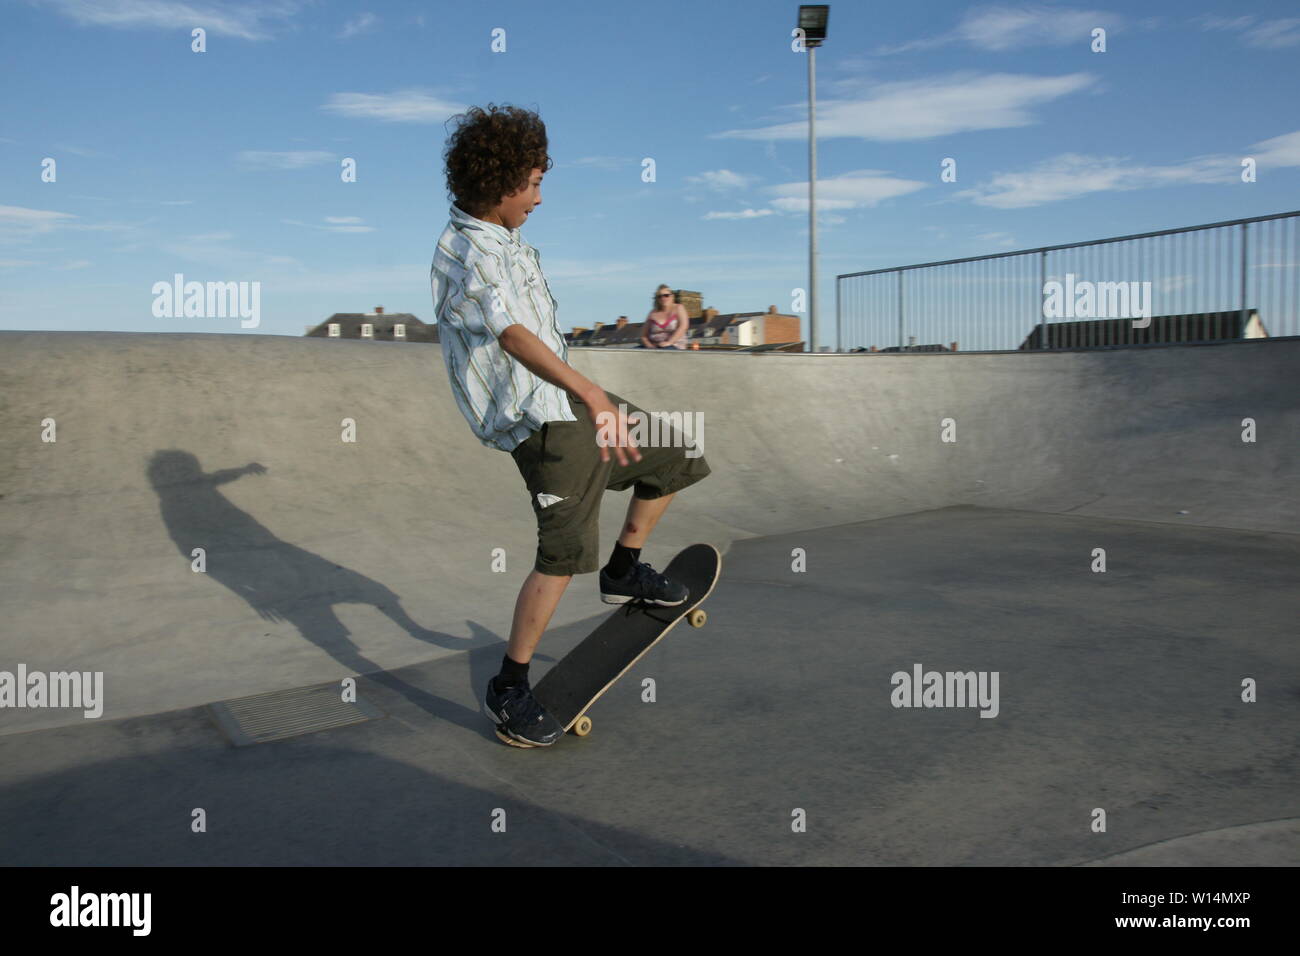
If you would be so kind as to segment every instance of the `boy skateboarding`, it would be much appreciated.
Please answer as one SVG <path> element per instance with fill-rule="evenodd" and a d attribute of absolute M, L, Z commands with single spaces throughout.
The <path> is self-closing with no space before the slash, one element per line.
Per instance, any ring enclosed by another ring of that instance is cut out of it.
<path fill-rule="evenodd" d="M 535 699 L 528 680 L 529 661 L 572 575 L 599 571 L 600 597 L 609 604 L 636 600 L 666 606 L 682 605 L 687 590 L 640 560 L 640 550 L 675 494 L 711 472 L 703 456 L 691 458 L 679 444 L 640 449 L 630 440 L 620 403 L 632 413 L 642 410 L 593 383 L 568 364 L 568 351 L 536 250 L 520 237 L 519 229 L 541 201 L 541 179 L 550 167 L 545 126 L 536 114 L 518 108 L 489 105 L 486 111 L 473 106 L 461 117 L 444 154 L 449 192 L 454 196 L 449 222 L 438 241 L 431 272 L 432 293 L 443 355 L 456 403 L 483 445 L 510 453 L 527 489 L 539 529 L 535 564 L 519 591 L 503 665 L 485 690 L 484 709 L 501 739 L 517 747 L 551 746 L 564 729 Z M 607 564 L 599 567 L 598 514 L 603 491 L 634 489 L 625 521 Z"/>

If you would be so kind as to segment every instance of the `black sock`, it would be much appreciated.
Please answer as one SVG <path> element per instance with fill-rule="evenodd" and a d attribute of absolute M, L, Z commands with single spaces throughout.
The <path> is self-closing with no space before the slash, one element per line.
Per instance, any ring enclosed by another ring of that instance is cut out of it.
<path fill-rule="evenodd" d="M 641 548 L 628 548 L 616 543 L 612 554 L 606 569 L 607 574 L 616 579 L 622 579 L 638 561 L 641 552 Z"/>
<path fill-rule="evenodd" d="M 503 658 L 501 670 L 495 679 L 495 684 L 498 691 L 502 690 L 508 687 L 527 682 L 528 677 L 529 663 L 517 663 L 506 654 Z"/>

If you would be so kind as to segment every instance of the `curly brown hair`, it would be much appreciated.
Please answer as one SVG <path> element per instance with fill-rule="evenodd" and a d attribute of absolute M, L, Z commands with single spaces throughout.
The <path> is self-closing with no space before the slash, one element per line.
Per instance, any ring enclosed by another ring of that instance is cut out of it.
<path fill-rule="evenodd" d="M 460 209 L 476 218 L 496 207 L 503 198 L 526 187 L 532 169 L 549 170 L 553 164 L 547 152 L 548 140 L 545 126 L 537 113 L 513 106 L 497 106 L 489 102 L 487 110 L 473 107 L 451 119 L 460 121 L 449 139 L 444 155 L 449 194 Z"/>

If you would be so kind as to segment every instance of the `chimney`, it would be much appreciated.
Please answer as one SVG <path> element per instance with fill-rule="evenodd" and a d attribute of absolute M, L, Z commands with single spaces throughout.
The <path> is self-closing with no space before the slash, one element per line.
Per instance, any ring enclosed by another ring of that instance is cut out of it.
<path fill-rule="evenodd" d="M 958 342 L 954 342 L 950 343 L 951 351 L 956 352 L 958 351 Z"/>
<path fill-rule="evenodd" d="M 779 314 L 775 305 L 770 305 L 768 309 L 768 314 Z"/>
<path fill-rule="evenodd" d="M 718 309 L 710 308 L 703 309 L 703 315 L 705 322 L 709 321 L 719 315 Z"/>
<path fill-rule="evenodd" d="M 581 333 L 588 331 L 588 327 L 578 327 L 576 326 L 572 328 L 572 334 L 576 336 Z"/>
<path fill-rule="evenodd" d="M 384 312 L 384 308 L 381 306 L 375 306 L 375 315 L 382 315 Z"/>
<path fill-rule="evenodd" d="M 620 316 L 617 321 L 616 328 L 621 329 L 625 327 L 628 323 L 628 318 L 625 316 Z"/>
<path fill-rule="evenodd" d="M 593 328 L 593 333 L 598 333 L 601 329 L 603 327 L 603 323 L 599 322 L 595 322 Z"/>

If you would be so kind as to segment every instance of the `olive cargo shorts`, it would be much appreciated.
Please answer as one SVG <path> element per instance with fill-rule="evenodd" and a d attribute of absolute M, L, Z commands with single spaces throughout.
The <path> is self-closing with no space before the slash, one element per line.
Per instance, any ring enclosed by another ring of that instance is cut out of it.
<path fill-rule="evenodd" d="M 510 453 L 525 481 L 538 527 L 538 548 L 534 567 L 538 572 L 560 576 L 595 572 L 599 566 L 599 506 L 605 489 L 621 491 L 634 486 L 633 497 L 652 500 L 678 491 L 709 475 L 710 468 L 702 455 L 688 458 L 678 430 L 672 429 L 676 446 L 638 447 L 642 460 L 619 465 L 614 448 L 609 448 L 610 461 L 602 463 L 596 439 L 597 430 L 584 402 L 570 396 L 571 407 L 578 421 L 549 421 Z M 604 393 L 615 407 L 625 403 L 628 413 L 642 410 L 612 393 Z"/>

